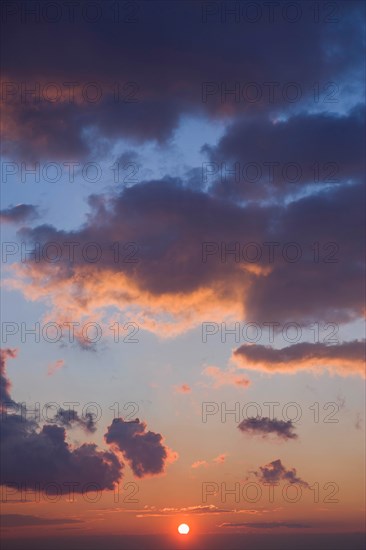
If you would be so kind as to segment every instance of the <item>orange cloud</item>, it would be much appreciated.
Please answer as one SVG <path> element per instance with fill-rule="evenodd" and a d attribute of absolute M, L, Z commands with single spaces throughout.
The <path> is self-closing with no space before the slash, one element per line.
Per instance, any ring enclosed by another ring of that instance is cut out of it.
<path fill-rule="evenodd" d="M 208 466 L 208 462 L 204 460 L 197 460 L 199 461 L 195 461 L 191 466 L 191 468 L 195 468 L 194 469 L 198 468 L 202 466 Z"/>
<path fill-rule="evenodd" d="M 6 349 L 0 349 L 0 404 L 2 409 L 2 403 L 5 402 L 15 404 L 11 397 L 10 392 L 11 388 L 11 384 L 6 374 L 6 364 L 8 358 L 15 358 L 17 354 L 17 349 L 4 348 Z"/>
<path fill-rule="evenodd" d="M 220 464 L 223 464 L 225 462 L 227 455 L 228 454 L 224 453 L 217 456 L 217 457 L 213 459 L 213 462 Z"/>
<path fill-rule="evenodd" d="M 267 319 L 286 320 L 295 318 L 299 321 L 313 318 L 343 322 L 359 317 L 363 306 L 360 296 L 363 273 L 354 239 L 348 239 L 338 222 L 339 217 L 346 211 L 354 211 L 355 229 L 360 215 L 359 206 L 362 199 L 362 186 L 356 185 L 332 191 L 332 218 L 319 216 L 316 228 L 303 222 L 315 208 L 328 212 L 329 202 L 325 196 L 308 197 L 304 200 L 293 201 L 283 210 L 270 205 L 234 204 L 206 193 L 188 189 L 180 179 L 167 177 L 158 181 L 145 181 L 127 188 L 117 195 L 90 195 L 89 200 L 90 209 L 83 224 L 78 229 L 68 232 L 51 226 L 23 227 L 18 237 L 30 247 L 37 243 L 42 252 L 38 261 L 19 262 L 14 268 L 14 278 L 6 284 L 22 291 L 27 299 L 46 301 L 54 321 L 107 316 L 108 308 L 112 308 L 128 320 L 134 320 L 139 326 L 164 338 L 173 337 L 196 327 L 205 321 L 219 322 L 247 318 L 261 322 Z M 329 265 L 312 261 L 308 245 L 314 234 L 324 233 L 343 250 L 349 250 L 349 264 L 337 263 L 329 286 Z M 295 264 L 280 252 L 271 258 L 267 245 L 273 237 L 273 226 L 279 227 L 280 236 L 296 234 L 301 255 Z M 256 243 L 260 253 L 256 262 L 251 262 L 243 252 L 247 243 Z M 57 261 L 51 261 L 43 252 L 50 243 L 59 250 Z M 96 248 L 97 259 L 91 260 L 84 254 L 91 242 Z M 232 255 L 233 243 L 237 250 L 235 260 Z M 77 245 L 70 253 L 70 243 Z M 18 260 L 14 252 L 12 260 Z"/>
<path fill-rule="evenodd" d="M 243 345 L 233 352 L 232 359 L 243 369 L 257 370 L 272 373 L 276 372 L 295 373 L 301 370 L 321 371 L 326 370 L 343 376 L 356 375 L 365 376 L 365 341 L 354 340 L 352 341 L 329 345 L 325 343 L 311 343 L 305 342 L 296 344 L 280 349 L 259 345 Z"/>
<path fill-rule="evenodd" d="M 55 374 L 57 370 L 61 369 L 65 364 L 64 360 L 60 359 L 56 361 L 55 362 L 48 365 L 47 375 L 50 376 Z"/>
<path fill-rule="evenodd" d="M 242 306 L 240 298 L 240 288 L 226 296 L 222 296 L 223 289 L 215 288 L 201 288 L 185 294 L 181 293 L 178 300 L 176 293 L 166 293 L 157 296 L 140 287 L 126 274 L 106 269 L 99 270 L 94 264 L 75 266 L 71 275 L 66 277 L 62 265 L 27 263 L 12 266 L 13 278 L 4 280 L 4 285 L 9 289 L 21 291 L 28 300 L 45 302 L 50 308 L 44 322 L 53 321 L 61 325 L 71 320 L 75 322 L 92 321 L 101 323 L 108 307 L 116 307 L 125 322 L 134 322 L 142 329 L 147 330 L 162 338 L 174 337 L 202 324 L 206 320 L 219 323 L 224 319 L 242 318 Z M 109 317 L 103 333 L 113 335 L 108 328 L 113 320 Z M 79 341 L 83 338 L 76 327 L 75 336 Z"/>
<path fill-rule="evenodd" d="M 175 391 L 178 393 L 190 393 L 191 391 L 191 387 L 187 384 L 183 384 L 179 386 L 175 386 Z"/>
<path fill-rule="evenodd" d="M 194 462 L 191 466 L 191 468 L 195 469 L 201 467 L 208 467 L 210 463 L 208 461 L 204 460 L 199 460 Z M 212 459 L 212 463 L 221 464 L 225 462 L 227 455 L 226 453 L 223 453 Z"/>

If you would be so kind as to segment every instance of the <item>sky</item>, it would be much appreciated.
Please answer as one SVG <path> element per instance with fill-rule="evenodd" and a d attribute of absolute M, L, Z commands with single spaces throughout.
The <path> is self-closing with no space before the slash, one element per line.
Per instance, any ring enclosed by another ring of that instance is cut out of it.
<path fill-rule="evenodd" d="M 365 5 L 357 1 L 97 1 L 19 1 L 1 3 L 1 318 L 1 521 L 4 550 L 54 548 L 122 548 L 279 549 L 303 547 L 342 549 L 363 548 L 365 521 L 364 267 L 365 79 Z M 189 534 L 178 534 L 179 524 L 188 524 Z"/>

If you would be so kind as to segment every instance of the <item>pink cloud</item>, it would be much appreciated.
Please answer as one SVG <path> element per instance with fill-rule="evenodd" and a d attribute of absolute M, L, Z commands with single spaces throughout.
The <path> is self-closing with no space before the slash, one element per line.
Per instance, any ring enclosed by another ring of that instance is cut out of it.
<path fill-rule="evenodd" d="M 208 467 L 211 463 L 222 464 L 226 461 L 227 453 L 223 453 L 214 458 L 209 462 L 205 460 L 198 460 L 194 462 L 191 466 L 191 468 L 195 469 L 201 467 Z"/>

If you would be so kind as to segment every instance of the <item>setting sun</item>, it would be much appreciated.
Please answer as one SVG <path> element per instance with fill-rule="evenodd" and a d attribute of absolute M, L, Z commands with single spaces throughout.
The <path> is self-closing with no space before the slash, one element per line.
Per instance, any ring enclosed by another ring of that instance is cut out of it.
<path fill-rule="evenodd" d="M 178 526 L 178 530 L 179 534 L 183 535 L 187 535 L 189 533 L 190 529 L 188 525 L 183 523 Z"/>

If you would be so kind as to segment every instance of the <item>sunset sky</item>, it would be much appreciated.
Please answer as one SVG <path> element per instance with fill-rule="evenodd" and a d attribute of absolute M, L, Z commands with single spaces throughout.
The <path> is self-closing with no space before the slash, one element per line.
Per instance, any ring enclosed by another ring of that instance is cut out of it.
<path fill-rule="evenodd" d="M 363 2 L 165 1 L 28 1 L 1 3 L 1 182 L 2 300 L 0 397 L 1 401 L 1 521 L 4 550 L 61 549 L 277 549 L 296 548 L 362 549 L 365 512 L 364 274 L 365 72 L 365 6 Z M 182 522 L 191 528 L 185 536 L 176 531 Z"/>

